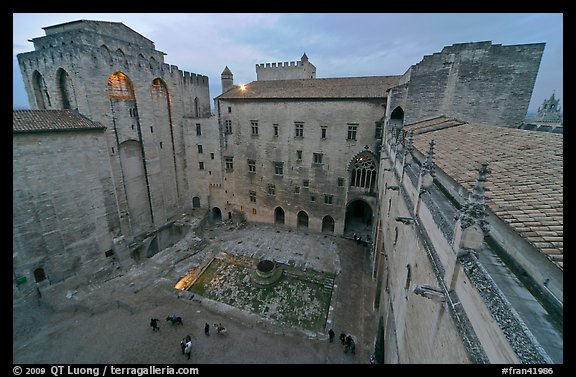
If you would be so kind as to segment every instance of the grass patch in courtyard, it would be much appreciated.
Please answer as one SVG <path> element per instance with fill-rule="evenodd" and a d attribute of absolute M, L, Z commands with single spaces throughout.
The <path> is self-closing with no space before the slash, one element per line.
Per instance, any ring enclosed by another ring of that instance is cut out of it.
<path fill-rule="evenodd" d="M 281 325 L 295 326 L 304 329 L 323 332 L 331 299 L 334 275 L 315 271 L 302 271 L 292 267 L 280 264 L 277 265 L 285 270 L 282 276 L 274 285 L 266 287 L 257 287 L 251 283 L 250 274 L 256 261 L 248 257 L 227 256 L 223 259 L 213 259 L 210 264 L 203 272 L 189 289 L 191 291 L 207 298 L 227 304 L 243 310 L 252 312 L 272 320 Z"/>

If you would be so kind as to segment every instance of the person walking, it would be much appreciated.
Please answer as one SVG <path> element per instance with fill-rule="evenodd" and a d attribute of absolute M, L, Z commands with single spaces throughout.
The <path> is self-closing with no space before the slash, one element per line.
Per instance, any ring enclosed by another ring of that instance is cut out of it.
<path fill-rule="evenodd" d="M 182 354 L 185 354 L 186 343 L 187 341 L 186 337 L 182 339 L 180 343 Z"/>
<path fill-rule="evenodd" d="M 210 333 L 210 325 L 207 323 L 205 323 L 204 332 L 206 336 L 209 336 L 210 335 L 209 331 Z"/>
<path fill-rule="evenodd" d="M 153 331 L 159 331 L 159 327 L 158 325 L 159 319 L 153 318 L 151 318 L 150 323 L 151 328 L 152 326 Z"/>
<path fill-rule="evenodd" d="M 334 329 L 330 329 L 328 333 L 329 335 L 329 342 L 332 343 L 334 339 L 335 334 L 333 330 Z"/>
<path fill-rule="evenodd" d="M 191 351 L 192 345 L 191 338 L 188 334 L 186 337 L 186 342 L 184 351 L 187 356 L 188 360 L 190 360 L 191 355 Z"/>

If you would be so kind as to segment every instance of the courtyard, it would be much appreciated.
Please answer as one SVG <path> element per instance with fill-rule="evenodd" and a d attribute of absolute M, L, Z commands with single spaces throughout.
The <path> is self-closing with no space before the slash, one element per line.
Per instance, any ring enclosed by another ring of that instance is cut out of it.
<path fill-rule="evenodd" d="M 51 286 L 42 293 L 42 297 L 13 304 L 13 363 L 42 363 L 213 364 L 335 364 L 365 364 L 374 350 L 376 327 L 372 305 L 374 284 L 365 249 L 351 240 L 331 235 L 308 233 L 270 225 L 247 224 L 241 228 L 221 223 L 193 229 L 182 241 L 131 267 L 108 281 L 96 284 L 71 279 Z M 272 286 L 264 288 L 254 286 L 247 281 L 253 262 L 268 258 L 284 268 L 282 278 Z M 337 340 L 329 344 L 327 332 L 331 327 L 337 333 L 353 334 L 357 341 L 357 355 L 345 354 Z M 204 336 L 204 323 L 222 323 L 228 330 L 226 336 Z M 188 333 L 193 339 L 192 359 L 188 361 L 181 353 L 178 341 Z M 176 289 L 176 284 L 195 270 L 200 272 L 188 290 Z M 173 326 L 164 320 L 171 312 L 183 317 L 184 326 Z M 160 331 L 153 332 L 148 325 L 151 317 L 160 319 Z M 205 246 L 197 250 L 190 249 L 193 240 L 202 239 Z"/>

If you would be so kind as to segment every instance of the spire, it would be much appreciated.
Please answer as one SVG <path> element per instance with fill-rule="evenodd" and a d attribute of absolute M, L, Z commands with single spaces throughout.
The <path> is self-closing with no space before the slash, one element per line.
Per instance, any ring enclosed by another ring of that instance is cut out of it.
<path fill-rule="evenodd" d="M 463 230 L 469 228 L 475 224 L 479 225 L 483 232 L 487 233 L 489 230 L 487 221 L 485 219 L 486 215 L 485 206 L 485 198 L 484 193 L 485 189 L 486 177 L 490 172 L 487 167 L 488 163 L 484 162 L 479 170 L 474 186 L 465 203 L 461 210 L 460 225 Z"/>
<path fill-rule="evenodd" d="M 432 178 L 435 177 L 435 164 L 433 159 L 434 157 L 434 147 L 435 143 L 434 139 L 432 139 L 429 144 L 429 149 L 425 160 L 422 166 L 421 175 L 426 175 L 424 174 L 429 173 Z"/>
<path fill-rule="evenodd" d="M 304 62 L 304 61 L 308 61 L 308 58 L 305 52 L 301 58 L 301 61 Z"/>
<path fill-rule="evenodd" d="M 233 74 L 227 66 L 226 66 L 221 75 L 224 76 L 224 75 L 233 76 Z"/>

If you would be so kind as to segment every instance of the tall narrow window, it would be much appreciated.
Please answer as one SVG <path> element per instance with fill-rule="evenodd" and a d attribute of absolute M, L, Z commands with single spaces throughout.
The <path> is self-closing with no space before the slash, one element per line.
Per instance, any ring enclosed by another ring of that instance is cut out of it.
<path fill-rule="evenodd" d="M 201 136 L 201 126 L 198 122 L 196 125 L 196 134 L 197 136 Z"/>
<path fill-rule="evenodd" d="M 313 156 L 313 162 L 316 164 L 322 164 L 323 158 L 323 154 L 321 153 L 314 153 Z"/>
<path fill-rule="evenodd" d="M 258 125 L 258 121 L 253 121 L 255 120 L 251 121 L 251 127 L 252 135 L 258 136 L 257 135 L 259 134 Z"/>
<path fill-rule="evenodd" d="M 274 162 L 275 171 L 275 175 L 283 175 L 283 162 Z"/>
<path fill-rule="evenodd" d="M 302 150 L 298 150 L 296 151 L 297 153 L 297 160 L 302 160 Z"/>
<path fill-rule="evenodd" d="M 275 185 L 273 184 L 268 184 L 268 194 L 271 195 L 275 195 Z"/>
<path fill-rule="evenodd" d="M 214 160 L 215 155 L 213 154 L 215 153 L 210 153 L 210 156 L 211 160 Z"/>
<path fill-rule="evenodd" d="M 199 162 L 199 170 L 204 170 L 204 162 Z"/>
<path fill-rule="evenodd" d="M 250 202 L 251 202 L 255 203 L 256 201 L 256 192 L 254 191 L 250 191 L 249 194 L 250 198 Z"/>
<path fill-rule="evenodd" d="M 327 129 L 327 127 L 326 126 L 322 126 L 321 129 L 321 139 L 326 139 Z"/>
<path fill-rule="evenodd" d="M 230 120 L 225 120 L 225 134 L 232 134 L 232 121 Z"/>
<path fill-rule="evenodd" d="M 304 124 L 301 122 L 295 122 L 295 137 L 303 137 L 303 130 Z"/>
<path fill-rule="evenodd" d="M 348 129 L 347 140 L 356 140 L 357 129 L 358 125 L 356 124 L 348 124 Z"/>
<path fill-rule="evenodd" d="M 197 145 L 199 155 L 200 154 L 204 153 L 203 152 L 203 148 L 202 145 Z"/>
<path fill-rule="evenodd" d="M 273 124 L 274 137 L 275 136 L 279 136 L 279 128 L 278 124 Z"/>
<path fill-rule="evenodd" d="M 248 171 L 251 173 L 255 173 L 256 171 L 256 165 L 255 160 L 250 160 L 249 158 L 248 163 Z"/>
<path fill-rule="evenodd" d="M 225 167 L 226 171 L 232 171 L 233 169 L 233 157 L 225 157 Z"/>

